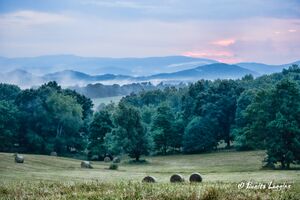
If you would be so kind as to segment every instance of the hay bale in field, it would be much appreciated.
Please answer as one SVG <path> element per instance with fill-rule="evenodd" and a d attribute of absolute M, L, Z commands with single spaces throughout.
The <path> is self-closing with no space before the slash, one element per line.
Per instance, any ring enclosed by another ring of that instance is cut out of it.
<path fill-rule="evenodd" d="M 81 168 L 88 168 L 92 169 L 93 168 L 90 162 L 88 161 L 82 161 L 81 164 Z"/>
<path fill-rule="evenodd" d="M 16 154 L 15 157 L 15 162 L 18 163 L 24 163 L 24 157 L 18 154 Z"/>
<path fill-rule="evenodd" d="M 110 157 L 105 157 L 104 160 L 104 162 L 111 162 L 111 161 Z"/>
<path fill-rule="evenodd" d="M 57 156 L 57 153 L 55 152 L 51 152 L 50 155 L 53 156 Z"/>
<path fill-rule="evenodd" d="M 171 183 L 180 182 L 184 182 L 184 179 L 182 175 L 178 174 L 175 174 L 170 177 L 170 181 Z"/>
<path fill-rule="evenodd" d="M 194 173 L 190 175 L 189 180 L 191 182 L 202 182 L 202 177 L 200 173 Z"/>
<path fill-rule="evenodd" d="M 117 157 L 113 158 L 113 163 L 120 163 L 121 161 L 120 157 Z"/>
<path fill-rule="evenodd" d="M 155 177 L 151 176 L 147 176 L 143 178 L 142 182 L 151 183 L 156 183 L 157 182 Z"/>

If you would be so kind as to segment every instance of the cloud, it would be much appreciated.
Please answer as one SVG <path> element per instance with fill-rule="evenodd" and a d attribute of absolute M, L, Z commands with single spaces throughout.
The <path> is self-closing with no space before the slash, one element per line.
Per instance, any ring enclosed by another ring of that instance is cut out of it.
<path fill-rule="evenodd" d="M 184 52 L 183 55 L 193 57 L 201 57 L 214 58 L 225 57 L 229 57 L 233 56 L 233 52 L 223 51 L 207 50 L 205 51 L 194 51 Z"/>
<path fill-rule="evenodd" d="M 240 58 L 236 57 L 236 56 L 233 52 L 227 51 L 208 50 L 207 50 L 203 51 L 190 51 L 182 53 L 182 55 L 191 57 L 206 58 L 207 58 L 219 61 L 219 62 L 230 63 L 235 63 L 240 62 L 243 60 Z"/>
<path fill-rule="evenodd" d="M 34 11 L 28 10 L 21 10 L 23 11 L 19 11 L 0 15 L 0 24 L 3 26 L 10 26 L 15 24 L 18 25 L 24 26 L 41 25 L 49 24 L 54 23 L 64 23 L 72 20 L 68 17 L 62 14 L 53 13 L 41 12 Z"/>
<path fill-rule="evenodd" d="M 151 9 L 156 7 L 148 4 L 148 5 L 144 3 L 137 1 L 118 1 L 108 0 L 110 1 L 104 0 L 84 0 L 79 2 L 83 5 L 92 5 L 102 7 L 119 8 L 139 9 Z"/>
<path fill-rule="evenodd" d="M 212 42 L 212 44 L 220 46 L 222 46 L 226 47 L 231 45 L 235 43 L 236 42 L 235 39 L 223 39 L 225 40 L 220 40 Z"/>
<path fill-rule="evenodd" d="M 133 19 L 142 18 L 164 20 L 217 20 L 247 19 L 259 17 L 276 18 L 286 19 L 287 18 L 300 18 L 300 10 L 296 8 L 300 6 L 300 2 L 297 0 L 265 0 L 267 1 L 255 0 L 250 1 L 244 0 L 241 4 L 241 0 L 213 0 L 215 1 L 207 0 L 190 0 L 187 2 L 183 0 L 152 0 L 146 1 L 122 0 L 83 0 L 78 1 L 89 10 L 93 10 L 95 6 L 103 12 L 94 13 L 99 16 L 106 17 L 119 17 L 119 19 L 126 19 L 130 18 Z M 106 12 L 108 8 L 111 12 Z"/>
<path fill-rule="evenodd" d="M 80 8 L 67 7 L 58 11 L 42 11 L 38 9 L 20 9 L 0 14 L 0 42 L 0 55 L 9 57 L 22 56 L 32 56 L 50 54 L 75 54 L 83 56 L 118 57 L 135 57 L 158 56 L 185 54 L 191 56 L 205 57 L 218 60 L 232 62 L 238 59 L 245 61 L 252 61 L 272 63 L 280 63 L 293 61 L 300 58 L 300 39 L 298 35 L 300 24 L 300 19 L 268 17 L 273 15 L 259 16 L 250 12 L 247 17 L 236 14 L 228 14 L 228 7 L 234 0 L 228 0 L 228 5 L 224 3 L 217 6 L 217 12 L 208 13 L 205 6 L 201 7 L 202 3 L 213 7 L 215 1 L 189 1 L 189 5 L 180 0 L 159 1 L 152 0 L 146 1 L 125 1 L 92 1 L 96 2 L 104 2 L 104 5 L 80 4 Z M 80 1 L 78 0 L 70 0 L 71 3 Z M 224 14 L 219 10 L 224 8 Z M 228 16 L 223 19 L 223 15 Z M 211 15 L 217 16 L 210 18 Z M 234 6 L 243 6 L 239 4 Z"/>

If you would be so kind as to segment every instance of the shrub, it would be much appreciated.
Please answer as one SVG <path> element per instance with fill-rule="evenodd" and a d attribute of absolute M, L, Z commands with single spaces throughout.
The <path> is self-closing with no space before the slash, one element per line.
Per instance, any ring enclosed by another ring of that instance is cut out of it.
<path fill-rule="evenodd" d="M 114 163 L 111 163 L 109 167 L 110 170 L 117 170 L 118 168 L 118 164 Z"/>

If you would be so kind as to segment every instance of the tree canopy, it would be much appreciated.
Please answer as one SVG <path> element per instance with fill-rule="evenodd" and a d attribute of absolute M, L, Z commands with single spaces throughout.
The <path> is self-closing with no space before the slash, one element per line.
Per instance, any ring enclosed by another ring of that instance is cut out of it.
<path fill-rule="evenodd" d="M 199 153 L 213 151 L 219 148 L 221 143 L 225 143 L 227 148 L 236 148 L 237 150 L 262 149 L 266 150 L 267 157 L 264 161 L 268 167 L 276 167 L 289 168 L 295 163 L 300 163 L 300 68 L 294 65 L 280 73 L 265 75 L 255 78 L 249 75 L 237 80 L 201 80 L 187 85 L 181 84 L 177 86 L 165 86 L 159 89 L 151 90 L 145 90 L 125 96 L 116 104 L 102 105 L 100 110 L 94 112 L 92 100 L 70 89 L 63 89 L 55 82 L 50 82 L 35 88 L 21 90 L 18 86 L 6 84 L 0 84 L 0 151 L 17 152 L 23 152 L 48 154 L 53 150 L 62 155 L 66 155 L 74 153 L 88 154 L 90 158 L 96 156 L 100 160 L 107 156 L 115 156 L 121 154 L 127 154 L 138 161 L 143 155 L 152 154 Z"/>

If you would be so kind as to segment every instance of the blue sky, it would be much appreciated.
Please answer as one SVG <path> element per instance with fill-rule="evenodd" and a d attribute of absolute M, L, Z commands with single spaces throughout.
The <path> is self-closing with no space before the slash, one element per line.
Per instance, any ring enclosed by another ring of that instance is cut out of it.
<path fill-rule="evenodd" d="M 251 61 L 278 64 L 300 60 L 300 0 L 294 0 L 194 0 L 150 0 L 144 1 L 118 0 L 0 0 L 0 56 L 18 57 L 54 54 L 72 54 L 84 56 L 115 57 L 138 57 L 176 55 L 183 55 L 209 58 L 231 63 Z"/>

